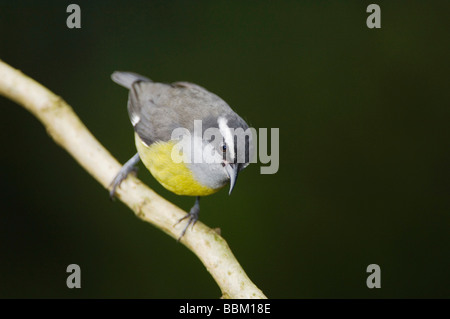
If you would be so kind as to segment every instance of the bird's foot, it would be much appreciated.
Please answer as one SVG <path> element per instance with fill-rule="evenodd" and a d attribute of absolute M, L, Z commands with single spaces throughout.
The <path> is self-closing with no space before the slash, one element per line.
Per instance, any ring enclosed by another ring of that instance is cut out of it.
<path fill-rule="evenodd" d="M 132 158 L 125 163 L 113 180 L 110 185 L 111 190 L 109 194 L 111 199 L 113 199 L 117 188 L 121 183 L 130 173 L 134 173 L 136 175 L 138 169 L 135 165 L 139 162 L 140 159 L 138 154 L 135 154 Z"/>
<path fill-rule="evenodd" d="M 189 226 L 192 225 L 192 230 L 199 217 L 200 208 L 199 203 L 199 198 L 198 196 L 194 205 L 188 214 L 177 221 L 177 223 L 173 226 L 175 226 L 185 219 L 189 219 L 181 234 L 178 238 L 177 241 L 179 242 L 186 232 Z"/>

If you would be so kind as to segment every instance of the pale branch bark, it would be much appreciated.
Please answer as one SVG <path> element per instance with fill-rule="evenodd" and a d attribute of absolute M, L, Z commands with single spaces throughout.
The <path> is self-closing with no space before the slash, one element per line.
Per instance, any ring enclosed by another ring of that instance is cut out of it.
<path fill-rule="evenodd" d="M 62 147 L 105 188 L 109 189 L 111 182 L 119 170 L 121 166 L 111 155 L 94 137 L 80 120 L 71 107 L 62 99 L 37 82 L 0 60 L 0 94 L 24 107 L 39 119 L 55 142 Z M 201 222 L 197 222 L 194 228 L 188 230 L 180 242 L 191 250 L 199 258 L 210 273 L 220 288 L 224 298 L 267 298 L 262 292 L 248 277 L 234 256 L 225 240 L 215 231 L 209 228 Z M 177 240 L 184 226 L 183 223 L 174 226 L 181 217 L 185 216 L 186 212 L 161 197 L 135 177 L 129 176 L 117 190 L 117 197 L 129 207 L 141 219 L 152 224 Z M 105 191 L 105 197 L 109 195 Z"/>

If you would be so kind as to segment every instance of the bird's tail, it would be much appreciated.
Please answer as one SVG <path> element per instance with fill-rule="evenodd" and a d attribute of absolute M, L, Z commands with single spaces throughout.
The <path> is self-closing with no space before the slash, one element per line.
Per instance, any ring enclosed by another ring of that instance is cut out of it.
<path fill-rule="evenodd" d="M 111 79 L 116 83 L 126 88 L 130 89 L 132 85 L 134 82 L 139 81 L 152 82 L 150 79 L 136 73 L 128 72 L 115 71 L 111 76 Z"/>

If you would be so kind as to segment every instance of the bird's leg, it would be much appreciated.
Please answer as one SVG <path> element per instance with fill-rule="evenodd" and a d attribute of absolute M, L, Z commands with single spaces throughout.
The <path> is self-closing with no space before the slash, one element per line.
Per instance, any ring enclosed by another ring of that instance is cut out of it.
<path fill-rule="evenodd" d="M 116 189 L 121 183 L 131 172 L 136 172 L 138 167 L 134 166 L 139 162 L 140 158 L 138 153 L 136 153 L 133 157 L 126 162 L 120 170 L 110 185 L 111 189 L 110 192 L 110 196 L 111 200 L 115 195 Z"/>
<path fill-rule="evenodd" d="M 188 220 L 187 224 L 183 230 L 177 241 L 179 242 L 184 235 L 189 226 L 192 225 L 192 229 L 193 228 L 199 217 L 200 207 L 199 200 L 200 202 L 200 196 L 197 196 L 196 199 L 194 206 L 193 206 L 188 214 L 182 218 L 178 220 L 178 221 L 174 226 L 181 222 L 183 220 L 187 218 L 188 218 Z"/>

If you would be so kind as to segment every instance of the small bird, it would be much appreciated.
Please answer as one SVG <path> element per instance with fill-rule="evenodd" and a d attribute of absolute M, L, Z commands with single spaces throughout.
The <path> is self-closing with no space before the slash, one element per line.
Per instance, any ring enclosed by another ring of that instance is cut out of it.
<path fill-rule="evenodd" d="M 250 132 L 248 124 L 221 98 L 198 85 L 187 82 L 177 82 L 170 84 L 158 83 L 136 73 L 115 71 L 111 77 L 113 81 L 129 90 L 128 105 L 128 113 L 135 132 L 135 142 L 138 153 L 128 160 L 111 183 L 110 197 L 114 196 L 116 189 L 129 173 L 136 170 L 136 165 L 140 160 L 160 184 L 173 193 L 180 195 L 196 196 L 195 203 L 188 214 L 179 220 L 174 226 L 183 220 L 189 219 L 178 240 L 182 238 L 190 225 L 194 226 L 199 217 L 200 205 L 200 197 L 215 193 L 228 183 L 230 184 L 229 195 L 233 191 L 239 172 L 250 164 L 252 149 L 252 135 L 247 133 L 240 139 L 236 132 Z M 198 133 L 198 123 L 202 125 Z"/>

